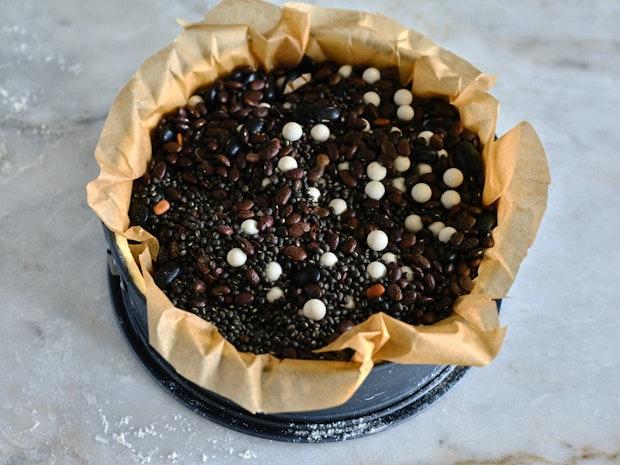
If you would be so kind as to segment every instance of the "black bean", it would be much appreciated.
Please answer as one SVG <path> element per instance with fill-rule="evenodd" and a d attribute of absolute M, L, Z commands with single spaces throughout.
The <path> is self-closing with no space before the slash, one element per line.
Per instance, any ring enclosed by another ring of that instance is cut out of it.
<path fill-rule="evenodd" d="M 456 160 L 457 167 L 467 173 L 476 173 L 482 171 L 482 159 L 480 153 L 472 143 L 467 141 L 461 141 L 455 146 Z"/>
<path fill-rule="evenodd" d="M 485 213 L 478 218 L 476 222 L 476 229 L 483 233 L 487 233 L 491 231 L 494 227 L 496 222 L 496 218 L 494 214 L 489 213 Z"/>
<path fill-rule="evenodd" d="M 438 159 L 437 151 L 433 148 L 429 146 L 416 146 L 413 151 L 413 156 L 414 160 L 420 163 L 434 164 Z"/>
<path fill-rule="evenodd" d="M 321 106 L 309 105 L 302 110 L 301 116 L 311 122 L 327 122 L 336 121 L 340 118 L 341 114 L 340 109 L 334 106 Z"/>
<path fill-rule="evenodd" d="M 146 224 L 149 216 L 149 207 L 142 203 L 131 203 L 129 211 L 129 217 L 132 224 L 138 225 L 142 226 Z"/>
<path fill-rule="evenodd" d="M 160 267 L 159 267 L 155 273 L 154 280 L 159 288 L 166 289 L 172 285 L 172 284 L 179 275 L 181 271 L 181 269 L 178 263 L 171 261 Z"/>
<path fill-rule="evenodd" d="M 238 137 L 233 137 L 228 140 L 228 141 L 226 145 L 226 152 L 228 155 L 233 157 L 237 155 L 241 149 L 241 143 Z"/>
<path fill-rule="evenodd" d="M 161 132 L 160 140 L 165 143 L 174 140 L 176 136 L 176 132 L 172 129 L 169 127 L 164 127 L 162 131 Z"/>
<path fill-rule="evenodd" d="M 321 288 L 318 285 L 314 284 L 308 284 L 304 286 L 304 292 L 307 297 L 312 298 L 319 298 L 321 297 L 323 292 Z"/>
<path fill-rule="evenodd" d="M 253 118 L 248 120 L 244 123 L 244 127 L 252 134 L 256 134 L 261 132 L 263 128 L 264 124 L 264 122 L 259 119 Z"/>

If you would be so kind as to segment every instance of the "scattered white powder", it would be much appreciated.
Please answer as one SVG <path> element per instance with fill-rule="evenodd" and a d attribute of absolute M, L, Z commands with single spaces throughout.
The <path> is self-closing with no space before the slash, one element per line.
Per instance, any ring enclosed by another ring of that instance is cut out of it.
<path fill-rule="evenodd" d="M 376 433 L 388 428 L 390 424 L 380 421 L 374 421 L 369 423 L 362 418 L 349 421 L 334 422 L 327 429 L 325 425 L 317 424 L 309 425 L 307 430 L 303 431 L 294 431 L 294 434 L 303 442 L 315 443 L 334 436 L 340 437 L 343 441 L 363 435 L 367 435 Z M 292 423 L 290 425 L 291 429 L 296 425 Z"/>
<path fill-rule="evenodd" d="M 107 434 L 109 430 L 109 426 L 110 426 L 106 416 L 102 411 L 101 409 L 98 410 L 100 418 L 101 419 L 104 431 L 103 430 L 104 434 Z"/>
<path fill-rule="evenodd" d="M 28 109 L 29 105 L 32 101 L 36 100 L 32 94 L 27 91 L 23 91 L 18 95 L 10 93 L 8 89 L 4 87 L 0 86 L 0 103 L 7 106 L 14 114 L 20 113 Z"/>
<path fill-rule="evenodd" d="M 133 448 L 132 444 L 127 441 L 126 438 L 127 432 L 123 432 L 119 434 L 115 433 L 112 434 L 113 439 L 120 444 L 130 449 L 134 449 Z"/>
<path fill-rule="evenodd" d="M 257 456 L 257 455 L 254 451 L 250 450 L 245 450 L 247 451 L 238 454 L 238 456 L 245 460 L 258 457 Z"/>
<path fill-rule="evenodd" d="M 114 416 L 111 412 L 98 407 L 97 399 L 92 396 L 85 396 L 87 404 L 94 409 L 100 425 L 100 429 L 93 439 L 101 447 L 119 447 L 125 450 L 128 465 L 135 463 L 142 465 L 150 464 L 167 465 L 181 464 L 218 463 L 230 457 L 246 460 L 250 463 L 258 463 L 259 455 L 253 450 L 245 448 L 240 450 L 235 443 L 240 439 L 234 432 L 225 432 L 226 436 L 214 437 L 205 437 L 202 429 L 195 426 L 204 419 L 189 418 L 179 413 L 172 415 L 163 415 L 156 421 L 146 424 L 140 424 L 133 415 Z M 178 444 L 178 449 L 159 448 L 163 445 Z M 199 448 L 187 447 L 193 444 L 200 444 Z"/>
<path fill-rule="evenodd" d="M 17 25 L 12 26 L 4 25 L 0 27 L 0 38 L 6 51 L 4 63 L 22 69 L 23 74 L 28 75 L 43 72 L 47 74 L 54 72 L 53 68 L 62 72 L 76 76 L 80 75 L 82 71 L 82 65 L 78 62 L 70 62 L 63 54 L 50 49 L 51 45 L 48 41 L 38 35 L 36 31 L 31 32 L 24 28 Z M 15 119 L 35 108 L 39 101 L 49 102 L 51 95 L 49 88 L 41 89 L 36 91 L 25 89 L 22 81 L 18 82 L 12 82 L 0 74 L 0 119 Z"/>
<path fill-rule="evenodd" d="M 98 434 L 96 435 L 95 436 L 95 441 L 105 444 L 109 444 L 109 440 L 105 438 Z"/>

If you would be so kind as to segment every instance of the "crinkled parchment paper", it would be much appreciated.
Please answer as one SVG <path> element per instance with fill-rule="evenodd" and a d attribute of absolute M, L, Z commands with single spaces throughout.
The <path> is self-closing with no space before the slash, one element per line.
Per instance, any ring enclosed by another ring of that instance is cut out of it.
<path fill-rule="evenodd" d="M 494 141 L 498 102 L 486 92 L 495 81 L 459 57 L 439 47 L 425 37 L 381 15 L 321 8 L 298 3 L 288 4 L 281 8 L 254 0 L 225 0 L 208 13 L 203 22 L 182 25 L 184 29 L 174 42 L 144 62 L 113 103 L 95 153 L 102 172 L 87 188 L 89 205 L 115 234 L 134 280 L 147 299 L 149 342 L 184 378 L 228 398 L 252 412 L 272 412 L 313 410 L 337 406 L 351 397 L 376 362 L 385 361 L 407 364 L 442 364 L 485 365 L 499 352 L 506 329 L 499 326 L 497 309 L 493 299 L 505 297 L 534 238 L 546 205 L 549 176 L 543 148 L 530 124 L 522 123 Z M 484 145 L 485 176 L 484 203 L 498 202 L 498 226 L 494 231 L 495 246 L 486 252 L 472 294 L 459 298 L 454 315 L 432 326 L 411 326 L 379 312 L 321 350 L 355 349 L 352 362 L 281 360 L 271 356 L 241 353 L 228 343 L 212 324 L 188 312 L 175 308 L 151 278 L 152 262 L 158 251 L 157 241 L 140 227 L 129 227 L 128 211 L 133 181 L 144 173 L 151 156 L 150 133 L 162 115 L 185 103 L 194 90 L 241 65 L 263 66 L 267 69 L 295 66 L 304 53 L 319 61 L 327 59 L 341 63 L 380 66 L 398 65 L 403 83 L 414 81 L 413 92 L 420 96 L 442 95 L 458 107 L 465 126 L 477 132 Z M 139 242 L 129 246 L 128 239 Z"/>

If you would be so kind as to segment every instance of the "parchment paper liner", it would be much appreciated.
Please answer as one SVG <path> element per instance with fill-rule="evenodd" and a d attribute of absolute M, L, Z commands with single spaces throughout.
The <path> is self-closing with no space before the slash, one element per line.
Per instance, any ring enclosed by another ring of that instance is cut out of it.
<path fill-rule="evenodd" d="M 203 23 L 183 24 L 184 29 L 174 42 L 144 62 L 117 97 L 106 120 L 95 154 L 102 173 L 87 186 L 88 203 L 116 236 L 134 281 L 146 296 L 150 344 L 184 377 L 203 387 L 228 398 L 252 412 L 304 411 L 334 407 L 349 399 L 378 360 L 410 364 L 442 364 L 485 365 L 498 353 L 506 330 L 500 327 L 494 298 L 504 298 L 534 237 L 546 206 L 549 175 L 544 150 L 532 127 L 525 121 L 494 142 L 498 103 L 487 91 L 495 81 L 459 57 L 435 45 L 429 39 L 381 15 L 321 8 L 298 3 L 288 4 L 281 8 L 255 0 L 225 0 L 208 13 Z M 155 285 L 150 273 L 159 245 L 151 235 L 139 227 L 129 228 L 128 212 L 133 180 L 144 173 L 151 155 L 150 132 L 162 115 L 185 103 L 193 91 L 240 65 L 264 66 L 267 70 L 280 66 L 294 66 L 305 52 L 315 59 L 383 67 L 397 64 L 403 82 L 414 81 L 413 93 L 420 96 L 445 95 L 458 107 L 465 126 L 477 132 L 484 145 L 486 180 L 483 198 L 486 205 L 498 199 L 498 226 L 494 231 L 495 246 L 486 252 L 472 294 L 459 299 L 454 315 L 432 326 L 411 326 L 379 312 L 321 350 L 355 349 L 356 353 L 352 362 L 281 360 L 271 356 L 240 353 L 226 341 L 212 324 L 188 312 L 177 309 Z M 128 238 L 141 243 L 129 246 Z"/>

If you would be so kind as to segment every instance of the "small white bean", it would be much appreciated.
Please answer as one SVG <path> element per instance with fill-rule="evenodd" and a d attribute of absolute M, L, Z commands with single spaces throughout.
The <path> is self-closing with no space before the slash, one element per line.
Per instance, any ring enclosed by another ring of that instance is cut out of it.
<path fill-rule="evenodd" d="M 397 112 L 397 118 L 403 121 L 411 121 L 414 117 L 415 113 L 413 108 L 409 105 L 402 105 L 398 107 Z"/>
<path fill-rule="evenodd" d="M 327 267 L 331 267 L 335 265 L 338 261 L 337 257 L 334 253 L 330 252 L 326 252 L 321 255 L 320 260 L 320 264 Z"/>
<path fill-rule="evenodd" d="M 281 265 L 277 262 L 273 261 L 275 262 L 271 262 L 266 266 L 265 273 L 265 278 L 269 281 L 277 281 L 280 277 L 283 271 Z"/>
<path fill-rule="evenodd" d="M 441 230 L 445 227 L 444 223 L 440 221 L 438 221 L 431 223 L 428 227 L 428 228 L 433 234 L 433 235 L 437 236 Z"/>
<path fill-rule="evenodd" d="M 315 187 L 309 187 L 308 190 L 308 194 L 310 198 L 313 203 L 318 203 L 319 199 L 320 199 L 321 193 L 319 189 Z"/>
<path fill-rule="evenodd" d="M 423 138 L 428 146 L 430 139 L 433 135 L 433 132 L 426 130 L 424 131 L 423 131 L 418 134 L 418 138 Z"/>
<path fill-rule="evenodd" d="M 444 172 L 443 179 L 444 183 L 449 187 L 454 188 L 459 187 L 463 183 L 464 177 L 463 173 L 457 168 L 449 168 Z"/>
<path fill-rule="evenodd" d="M 411 195 L 414 201 L 420 203 L 424 203 L 430 200 L 432 195 L 432 191 L 430 186 L 425 183 L 418 183 L 413 186 L 411 190 Z"/>
<path fill-rule="evenodd" d="M 345 212 L 347 209 L 347 205 L 346 201 L 340 198 L 336 198 L 336 199 L 331 200 L 328 206 L 332 209 L 333 213 L 338 216 Z"/>
<path fill-rule="evenodd" d="M 402 274 L 408 282 L 409 281 L 413 281 L 414 277 L 414 273 L 412 268 L 408 266 L 402 266 L 401 269 Z"/>
<path fill-rule="evenodd" d="M 449 242 L 451 238 L 457 231 L 455 228 L 448 226 L 446 227 L 445 227 L 439 231 L 438 236 L 438 240 L 444 243 L 445 243 Z"/>
<path fill-rule="evenodd" d="M 410 214 L 405 219 L 405 229 L 410 232 L 414 232 L 415 233 L 421 231 L 423 228 L 423 224 L 422 220 L 420 216 L 416 214 Z"/>
<path fill-rule="evenodd" d="M 411 166 L 411 160 L 407 157 L 402 156 L 398 156 L 394 161 L 394 167 L 397 172 L 404 172 L 408 171 Z"/>
<path fill-rule="evenodd" d="M 266 296 L 266 300 L 270 303 L 272 303 L 284 297 L 284 293 L 282 289 L 276 286 L 277 287 L 273 287 L 267 292 Z"/>
<path fill-rule="evenodd" d="M 428 164 L 424 163 L 420 163 L 417 167 L 417 170 L 418 174 L 422 175 L 430 173 L 432 173 L 432 166 Z"/>
<path fill-rule="evenodd" d="M 199 95 L 194 95 L 190 97 L 188 101 L 188 106 L 190 107 L 194 107 L 198 105 L 199 104 L 204 102 L 203 98 Z"/>
<path fill-rule="evenodd" d="M 257 221 L 253 219 L 245 219 L 241 224 L 241 228 L 242 232 L 248 235 L 256 235 L 260 232 L 259 231 L 257 227 Z"/>
<path fill-rule="evenodd" d="M 384 196 L 385 192 L 385 186 L 379 181 L 371 181 L 365 185 L 365 194 L 370 198 L 376 200 L 380 200 Z"/>
<path fill-rule="evenodd" d="M 339 68 L 338 73 L 345 78 L 347 78 L 351 76 L 352 72 L 352 66 L 350 65 L 343 65 Z"/>
<path fill-rule="evenodd" d="M 397 177 L 392 179 L 392 186 L 399 190 L 399 191 L 403 193 L 406 191 L 406 187 L 405 178 L 403 177 Z"/>
<path fill-rule="evenodd" d="M 284 173 L 297 168 L 298 166 L 297 162 L 293 157 L 289 156 L 284 156 L 278 160 L 278 162 L 277 166 L 280 171 Z"/>
<path fill-rule="evenodd" d="M 293 142 L 299 140 L 303 135 L 303 128 L 298 123 L 294 122 L 288 122 L 283 126 L 282 131 L 282 136 L 287 140 Z"/>
<path fill-rule="evenodd" d="M 382 251 L 387 247 L 388 243 L 388 237 L 386 233 L 380 230 L 373 230 L 368 234 L 367 239 L 367 245 L 373 250 L 378 251 Z"/>
<path fill-rule="evenodd" d="M 330 136 L 330 129 L 324 124 L 317 124 L 312 127 L 310 134 L 313 139 L 319 142 L 324 142 L 328 140 Z"/>
<path fill-rule="evenodd" d="M 382 263 L 378 261 L 374 261 L 369 263 L 367 267 L 367 272 L 371 280 L 377 280 L 382 278 L 386 275 L 387 271 L 386 266 Z"/>
<path fill-rule="evenodd" d="M 326 306 L 321 300 L 317 299 L 309 299 L 304 305 L 302 311 L 303 315 L 307 318 L 317 321 L 323 319 L 326 313 Z"/>
<path fill-rule="evenodd" d="M 384 166 L 379 163 L 375 161 L 370 163 L 367 168 L 367 174 L 369 178 L 374 181 L 379 181 L 383 180 L 386 176 L 387 170 Z"/>
<path fill-rule="evenodd" d="M 365 70 L 362 75 L 362 79 L 369 84 L 373 84 L 377 81 L 381 79 L 381 75 L 380 71 L 376 68 L 374 67 L 370 67 L 366 69 Z"/>
<path fill-rule="evenodd" d="M 242 266 L 246 263 L 247 257 L 244 251 L 239 248 L 232 248 L 227 254 L 227 262 L 230 266 L 234 267 L 238 267 Z"/>
<path fill-rule="evenodd" d="M 401 88 L 394 93 L 393 99 L 395 104 L 399 106 L 406 105 L 410 105 L 413 100 L 413 96 L 411 92 L 407 89 Z"/>
<path fill-rule="evenodd" d="M 461 200 L 460 194 L 456 191 L 452 190 L 447 190 L 442 194 L 440 199 L 442 204 L 444 208 L 449 209 L 459 204 Z"/>
<path fill-rule="evenodd" d="M 380 99 L 380 95 L 373 91 L 367 91 L 363 96 L 363 100 L 365 104 L 371 104 L 377 107 L 379 106 L 381 101 Z"/>

